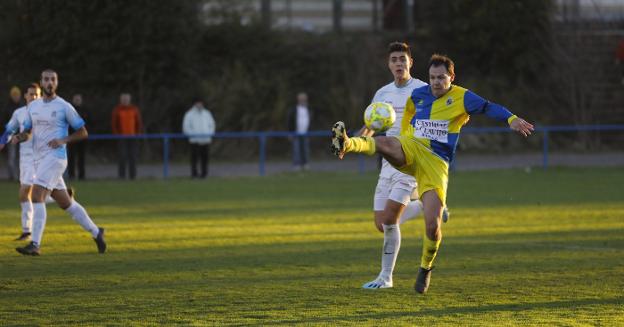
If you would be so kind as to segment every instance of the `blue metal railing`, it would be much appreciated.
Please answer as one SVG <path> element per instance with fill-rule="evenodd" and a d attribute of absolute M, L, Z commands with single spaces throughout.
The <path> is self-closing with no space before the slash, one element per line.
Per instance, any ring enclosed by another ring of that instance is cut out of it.
<path fill-rule="evenodd" d="M 266 146 L 268 138 L 285 138 L 299 136 L 303 136 L 294 132 L 278 131 L 268 131 L 266 132 L 219 132 L 212 135 L 191 135 L 199 137 L 210 137 L 224 139 L 258 139 L 259 149 L 259 154 L 258 171 L 260 176 L 266 175 Z M 548 126 L 536 126 L 534 133 L 542 133 L 542 165 L 544 169 L 548 169 L 549 149 L 549 141 L 550 135 L 554 132 L 606 131 L 624 131 L 624 124 L 614 124 L 610 125 L 576 125 Z M 133 136 L 125 136 L 106 134 L 93 134 L 89 136 L 90 140 L 144 139 L 162 139 L 163 143 L 163 178 L 168 178 L 169 174 L 169 154 L 170 140 L 175 139 L 187 139 L 189 135 L 178 133 L 162 133 L 158 134 L 144 134 Z M 507 127 L 467 127 L 462 129 L 462 133 L 472 133 L 476 134 L 487 133 L 511 133 L 513 131 Z M 330 131 L 311 131 L 303 135 L 305 137 L 330 137 Z M 364 161 L 362 156 L 360 156 L 358 166 L 361 173 L 364 169 Z"/>

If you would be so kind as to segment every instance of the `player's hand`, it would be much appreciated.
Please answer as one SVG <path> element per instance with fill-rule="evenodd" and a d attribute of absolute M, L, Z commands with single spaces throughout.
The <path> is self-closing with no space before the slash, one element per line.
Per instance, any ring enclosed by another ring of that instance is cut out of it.
<path fill-rule="evenodd" d="M 15 145 L 16 144 L 20 143 L 21 142 L 18 136 L 20 134 L 16 135 L 15 135 L 11 138 L 10 143 Z"/>
<path fill-rule="evenodd" d="M 48 141 L 48 146 L 54 149 L 61 147 L 62 145 L 67 143 L 65 140 L 61 139 L 55 139 L 49 142 Z"/>
<path fill-rule="evenodd" d="M 0 144 L 0 151 L 6 146 L 4 144 Z"/>
<path fill-rule="evenodd" d="M 530 136 L 533 130 L 534 132 L 534 126 L 523 119 L 518 117 L 511 122 L 510 127 L 512 130 L 516 131 L 526 137 L 528 137 L 529 134 Z"/>

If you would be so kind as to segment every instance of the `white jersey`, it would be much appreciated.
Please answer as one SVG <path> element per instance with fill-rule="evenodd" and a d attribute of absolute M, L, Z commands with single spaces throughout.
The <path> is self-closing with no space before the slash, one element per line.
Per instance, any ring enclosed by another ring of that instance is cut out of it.
<path fill-rule="evenodd" d="M 6 129 L 11 131 L 15 133 L 19 133 L 24 132 L 25 128 L 25 124 L 28 119 L 29 115 L 27 105 L 19 108 L 14 111 L 11 118 L 7 124 Z M 32 163 L 33 157 L 33 147 L 32 139 L 30 139 L 19 144 L 20 153 L 19 151 L 20 159 L 20 164 Z"/>
<path fill-rule="evenodd" d="M 66 144 L 54 149 L 47 144 L 52 140 L 66 137 L 68 134 L 68 127 L 70 126 L 75 130 L 79 129 L 84 126 L 85 122 L 79 115 L 73 106 L 60 97 L 56 96 L 53 100 L 45 102 L 42 98 L 35 100 L 29 104 L 28 109 L 29 115 L 26 121 L 25 128 L 32 127 L 32 132 L 34 156 L 35 161 L 48 156 L 52 156 L 59 159 L 67 159 Z"/>
<path fill-rule="evenodd" d="M 384 102 L 392 105 L 396 113 L 396 120 L 391 128 L 386 133 L 387 136 L 396 136 L 400 135 L 401 123 L 407 100 L 411 95 L 414 89 L 428 85 L 419 79 L 411 78 L 404 86 L 398 87 L 392 82 L 382 87 L 376 92 L 372 102 Z M 380 177 L 390 178 L 397 173 L 402 174 L 388 163 L 384 158 L 382 164 L 382 168 L 380 173 Z"/>

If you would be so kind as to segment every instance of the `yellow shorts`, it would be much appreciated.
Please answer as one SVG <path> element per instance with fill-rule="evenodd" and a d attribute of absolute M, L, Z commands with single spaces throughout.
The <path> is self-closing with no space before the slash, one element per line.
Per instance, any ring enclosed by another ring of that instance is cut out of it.
<path fill-rule="evenodd" d="M 415 177 L 417 182 L 417 189 L 419 197 L 429 190 L 435 190 L 443 205 L 446 206 L 446 197 L 448 182 L 448 171 L 449 167 L 448 163 L 436 155 L 429 149 L 419 142 L 414 138 L 410 136 L 395 136 L 400 142 L 406 157 L 406 165 L 397 169 L 404 173 Z"/>

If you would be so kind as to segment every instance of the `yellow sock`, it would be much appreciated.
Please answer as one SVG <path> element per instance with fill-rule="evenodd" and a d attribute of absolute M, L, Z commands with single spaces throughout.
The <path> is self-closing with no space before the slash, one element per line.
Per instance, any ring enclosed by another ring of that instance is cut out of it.
<path fill-rule="evenodd" d="M 434 260 L 438 251 L 441 241 L 441 237 L 438 241 L 430 240 L 425 233 L 423 236 L 423 246 L 421 262 L 421 267 L 427 269 L 431 269 Z"/>
<path fill-rule="evenodd" d="M 375 141 L 373 137 L 365 136 L 363 137 L 355 137 L 349 138 L 348 142 L 346 142 L 345 151 L 348 152 L 352 152 L 363 153 L 369 155 L 374 155 L 376 150 L 375 145 Z"/>

